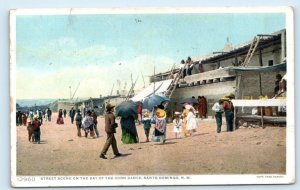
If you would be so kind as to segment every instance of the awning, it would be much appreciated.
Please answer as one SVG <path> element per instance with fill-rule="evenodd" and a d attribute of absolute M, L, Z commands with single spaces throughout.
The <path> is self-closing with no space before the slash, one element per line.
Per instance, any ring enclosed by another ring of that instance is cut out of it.
<path fill-rule="evenodd" d="M 150 95 L 154 94 L 154 84 L 155 86 L 155 94 L 160 95 L 164 95 L 164 94 L 167 90 L 171 84 L 172 80 L 173 79 L 167 79 L 169 80 L 159 81 L 160 82 L 151 83 L 148 87 L 144 89 L 136 95 L 130 99 L 136 102 L 138 101 L 142 101 L 147 97 L 152 96 Z"/>
<path fill-rule="evenodd" d="M 239 67 L 231 67 L 230 69 L 235 71 L 246 72 L 252 71 L 257 72 L 263 72 L 280 71 L 286 71 L 286 63 L 280 63 L 282 64 L 278 64 L 271 66 L 262 66 L 264 67 L 257 66 Z"/>

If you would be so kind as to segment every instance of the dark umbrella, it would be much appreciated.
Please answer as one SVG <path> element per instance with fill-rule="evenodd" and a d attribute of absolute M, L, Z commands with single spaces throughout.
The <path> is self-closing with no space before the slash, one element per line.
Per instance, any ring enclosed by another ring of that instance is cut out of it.
<path fill-rule="evenodd" d="M 137 103 L 136 103 L 131 100 L 127 101 L 125 101 L 120 104 L 116 106 L 116 115 L 119 116 L 120 116 L 124 118 L 131 116 L 135 117 L 137 114 Z"/>
<path fill-rule="evenodd" d="M 198 104 L 198 101 L 194 98 L 187 98 L 183 99 L 180 103 L 182 104 L 187 103 Z"/>
<path fill-rule="evenodd" d="M 161 104 L 168 102 L 170 102 L 170 99 L 164 96 L 154 95 L 151 96 L 146 98 L 143 103 L 143 108 L 150 110 L 154 109 L 152 108 L 154 107 Z"/>

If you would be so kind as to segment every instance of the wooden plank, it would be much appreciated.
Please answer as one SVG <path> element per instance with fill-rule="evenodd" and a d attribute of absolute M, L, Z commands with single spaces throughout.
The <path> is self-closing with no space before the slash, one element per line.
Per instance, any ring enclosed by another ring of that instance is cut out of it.
<path fill-rule="evenodd" d="M 237 107 L 252 107 L 261 106 L 265 107 L 270 106 L 286 106 L 286 99 L 259 99 L 247 100 L 236 99 L 232 100 L 234 106 Z"/>

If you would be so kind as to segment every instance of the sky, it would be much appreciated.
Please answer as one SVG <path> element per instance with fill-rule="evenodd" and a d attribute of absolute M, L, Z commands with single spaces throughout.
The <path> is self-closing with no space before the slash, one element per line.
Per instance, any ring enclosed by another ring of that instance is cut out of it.
<path fill-rule="evenodd" d="M 69 98 L 74 95 L 74 98 L 95 97 L 110 95 L 113 86 L 113 94 L 116 94 L 116 90 L 129 89 L 131 84 L 131 75 L 134 81 L 137 79 L 136 89 L 149 85 L 149 76 L 154 73 L 154 65 L 156 73 L 170 70 L 174 64 L 179 67 L 180 60 L 185 59 L 189 56 L 198 57 L 223 48 L 228 39 L 234 46 L 252 39 L 257 34 L 268 34 L 285 28 L 285 13 L 232 13 L 222 14 L 203 13 L 173 14 L 102 14 L 70 15 L 17 15 L 16 20 L 16 99 L 33 99 L 50 98 L 56 99 Z M 78 83 L 79 86 L 75 94 Z"/>

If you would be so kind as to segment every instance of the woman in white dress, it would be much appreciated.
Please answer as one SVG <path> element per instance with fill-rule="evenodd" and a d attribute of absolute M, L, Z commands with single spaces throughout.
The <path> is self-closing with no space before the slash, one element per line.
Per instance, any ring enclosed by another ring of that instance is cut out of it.
<path fill-rule="evenodd" d="M 181 134 L 182 130 L 182 119 L 180 117 L 180 112 L 175 112 L 175 117 L 174 115 L 175 119 L 173 121 L 174 127 L 173 131 L 175 134 L 175 138 L 181 138 L 180 132 Z"/>
<path fill-rule="evenodd" d="M 186 128 L 188 131 L 191 137 L 196 131 L 196 130 L 198 127 L 197 120 L 196 122 L 195 109 L 190 105 L 186 105 L 185 108 L 189 111 L 187 115 L 186 122 Z"/>

